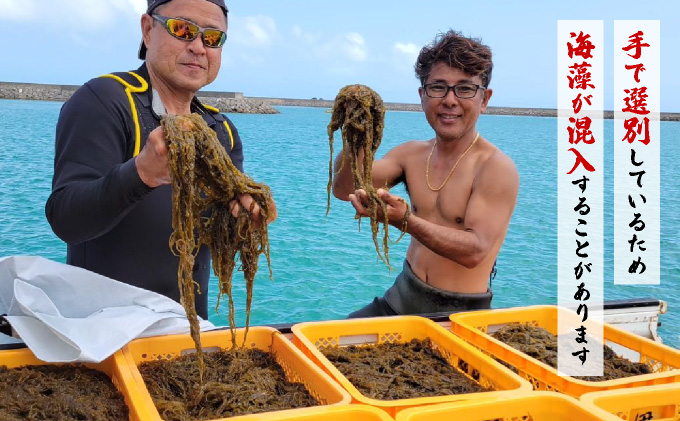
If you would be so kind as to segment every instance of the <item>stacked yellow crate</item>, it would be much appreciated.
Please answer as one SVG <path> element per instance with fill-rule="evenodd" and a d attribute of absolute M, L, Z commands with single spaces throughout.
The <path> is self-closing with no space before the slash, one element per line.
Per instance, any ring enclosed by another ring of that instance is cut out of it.
<path fill-rule="evenodd" d="M 122 394 L 128 407 L 130 421 L 145 421 L 149 419 L 149 415 L 145 407 L 143 400 L 143 395 L 136 385 L 128 368 L 127 362 L 121 351 L 119 351 L 100 363 L 82 363 L 83 366 L 99 371 L 107 375 L 111 380 L 113 384 Z M 38 359 L 28 348 L 20 349 L 0 351 L 0 366 L 5 366 L 10 369 L 27 366 L 56 365 L 70 365 L 72 364 L 52 363 L 48 363 Z"/>
<path fill-rule="evenodd" d="M 580 399 L 586 404 L 595 406 L 615 415 L 620 419 L 632 421 L 646 421 L 650 420 L 661 421 L 680 421 L 680 384 L 668 384 L 664 385 L 649 386 L 627 389 L 622 389 L 584 394 Z"/>
<path fill-rule="evenodd" d="M 536 390 L 554 390 L 577 398 L 586 393 L 598 391 L 671 383 L 680 381 L 680 351 L 617 328 L 605 323 L 603 327 L 603 336 L 605 341 L 627 349 L 640 356 L 637 362 L 645 363 L 654 373 L 633 376 L 619 379 L 595 382 L 582 380 L 560 375 L 556 369 L 527 355 L 490 336 L 491 331 L 509 324 L 525 323 L 544 328 L 554 335 L 558 334 L 558 315 L 568 310 L 555 306 L 531 306 L 526 307 L 459 313 L 450 316 L 452 331 L 489 355 L 500 359 L 516 368 L 521 376 L 531 382 Z"/>
<path fill-rule="evenodd" d="M 278 421 L 299 420 L 312 421 L 329 419 L 336 420 L 346 419 L 351 420 L 381 421 L 375 412 L 361 408 L 349 408 L 350 396 L 325 373 L 313 364 L 308 358 L 277 330 L 267 327 L 252 327 L 248 333 L 246 346 L 270 352 L 286 374 L 287 381 L 302 383 L 310 393 L 322 406 L 294 409 L 246 415 L 228 418 L 231 421 L 274 420 Z M 188 334 L 151 337 L 133 340 L 121 350 L 131 373 L 133 382 L 125 384 L 140 391 L 139 403 L 148 415 L 144 421 L 162 421 L 137 366 L 146 361 L 169 360 L 194 350 L 194 342 Z M 217 330 L 201 333 L 202 348 L 207 352 L 212 348 L 231 349 L 231 334 L 229 330 Z M 244 329 L 236 329 L 236 344 L 243 344 Z"/>
<path fill-rule="evenodd" d="M 531 391 L 531 385 L 508 369 L 468 344 L 431 320 L 415 316 L 399 316 L 395 317 L 300 323 L 292 327 L 295 344 L 303 350 L 307 356 L 342 385 L 352 395 L 352 402 L 369 405 L 383 409 L 392 416 L 407 408 L 446 402 L 461 401 L 470 401 L 480 399 L 501 399 L 519 392 Z M 444 356 L 451 366 L 480 385 L 493 391 L 466 394 L 391 400 L 381 400 L 370 398 L 362 394 L 320 351 L 325 348 L 357 344 L 404 343 L 413 339 L 429 339 L 438 352 Z"/>
<path fill-rule="evenodd" d="M 441 404 L 408 409 L 399 413 L 395 421 L 484 421 L 488 420 L 501 421 L 621 421 L 612 415 L 591 405 L 585 404 L 565 395 L 554 392 L 528 392 L 528 393 L 500 400 L 489 401 L 465 402 L 458 404 Z"/>

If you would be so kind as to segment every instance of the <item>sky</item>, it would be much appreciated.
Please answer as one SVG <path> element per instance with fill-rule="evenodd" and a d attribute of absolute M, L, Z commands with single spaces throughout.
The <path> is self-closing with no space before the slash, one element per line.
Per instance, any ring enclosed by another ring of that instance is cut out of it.
<path fill-rule="evenodd" d="M 659 20 L 661 33 L 661 112 L 680 112 L 680 3 L 676 0 L 593 0 L 588 2 L 487 0 L 462 2 L 457 0 L 395 1 L 373 0 L 226 0 L 230 10 L 228 39 L 223 49 L 222 67 L 218 77 L 206 90 L 243 92 L 244 96 L 333 99 L 342 86 L 358 83 L 370 86 L 388 102 L 418 103 L 418 85 L 413 68 L 418 52 L 440 32 L 455 29 L 467 36 L 479 38 L 492 49 L 494 56 L 491 106 L 555 108 L 557 100 L 557 20 L 604 20 L 604 108 L 611 110 L 613 102 L 613 52 L 611 48 L 615 20 Z M 79 85 L 94 77 L 110 72 L 136 69 L 142 62 L 136 58 L 140 39 L 140 16 L 145 10 L 146 0 L 0 0 L 0 24 L 4 29 L 1 45 L 0 81 Z"/>

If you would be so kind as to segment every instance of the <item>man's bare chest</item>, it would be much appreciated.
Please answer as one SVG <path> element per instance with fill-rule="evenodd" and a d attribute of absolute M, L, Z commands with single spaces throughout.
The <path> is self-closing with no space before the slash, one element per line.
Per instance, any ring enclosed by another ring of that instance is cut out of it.
<path fill-rule="evenodd" d="M 435 191 L 429 187 L 425 177 L 423 165 L 423 172 L 405 170 L 405 179 L 413 214 L 431 222 L 443 224 L 449 226 L 462 226 L 472 191 L 472 178 L 462 174 L 452 176 L 440 190 Z"/>

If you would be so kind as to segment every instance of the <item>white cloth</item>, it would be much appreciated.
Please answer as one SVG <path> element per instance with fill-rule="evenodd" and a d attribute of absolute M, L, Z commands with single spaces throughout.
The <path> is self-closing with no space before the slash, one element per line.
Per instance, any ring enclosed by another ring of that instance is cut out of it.
<path fill-rule="evenodd" d="M 28 256 L 0 257 L 0 314 L 4 314 L 14 330 L 37 357 L 45 362 L 100 362 L 135 338 L 140 337 L 189 332 L 189 324 L 183 307 L 175 301 L 160 294 L 129 285 L 80 268 L 51 261 L 45 258 Z M 212 323 L 199 319 L 201 330 L 214 329 Z"/>

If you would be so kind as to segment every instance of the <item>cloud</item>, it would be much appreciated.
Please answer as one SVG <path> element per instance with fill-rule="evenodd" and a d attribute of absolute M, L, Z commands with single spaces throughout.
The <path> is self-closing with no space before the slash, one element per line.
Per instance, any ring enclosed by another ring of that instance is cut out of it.
<path fill-rule="evenodd" d="M 421 49 L 416 44 L 412 43 L 395 42 L 393 45 L 393 58 L 396 69 L 405 73 L 410 73 L 413 69 L 414 64 Z"/>
<path fill-rule="evenodd" d="M 0 9 L 3 13 L 0 13 L 0 21 L 4 20 L 7 21 L 17 21 L 21 22 L 30 21 L 36 12 L 36 6 L 35 1 L 27 0 L 0 0 Z"/>
<path fill-rule="evenodd" d="M 294 25 L 292 31 L 294 36 L 303 40 L 308 44 L 312 45 L 317 43 L 320 36 L 319 34 L 312 34 L 314 33 L 304 31 L 299 25 Z"/>
<path fill-rule="evenodd" d="M 396 42 L 393 47 L 395 52 L 406 55 L 413 58 L 415 60 L 420 50 L 418 46 L 412 43 L 406 43 Z"/>
<path fill-rule="evenodd" d="M 58 30 L 58 25 L 72 32 L 78 32 L 99 31 L 103 28 L 113 27 L 116 22 L 111 17 L 122 14 L 124 19 L 130 22 L 144 12 L 146 8 L 146 0 L 62 0 L 58 1 L 38 0 L 0 0 L 0 21 L 36 22 L 54 26 L 51 30 Z"/>
<path fill-rule="evenodd" d="M 332 58 L 338 58 L 341 60 L 348 60 L 352 62 L 365 62 L 368 58 L 368 49 L 364 37 L 360 34 L 356 32 L 352 32 L 341 34 L 337 34 L 329 38 L 325 38 L 321 35 L 304 31 L 300 26 L 296 25 L 292 29 L 293 35 L 298 38 L 303 40 L 307 45 L 307 50 L 312 52 L 313 56 L 319 59 L 328 60 Z"/>
<path fill-rule="evenodd" d="M 354 61 L 361 62 L 366 61 L 368 54 L 366 44 L 363 37 L 359 34 L 355 32 L 345 34 L 343 48 L 345 53 L 349 59 Z"/>
<path fill-rule="evenodd" d="M 302 37 L 303 36 L 303 32 L 301 28 L 297 25 L 294 25 L 292 30 L 294 35 L 298 37 Z"/>
<path fill-rule="evenodd" d="M 141 15 L 146 12 L 147 6 L 147 0 L 123 0 L 121 1 L 114 1 L 114 3 L 121 3 L 125 7 L 131 7 L 134 11 L 135 15 Z"/>
<path fill-rule="evenodd" d="M 259 16 L 235 17 L 231 18 L 229 31 L 230 29 L 229 39 L 235 43 L 251 47 L 257 47 L 262 48 L 271 46 L 277 37 L 277 30 L 275 20 L 268 16 L 258 15 Z"/>

